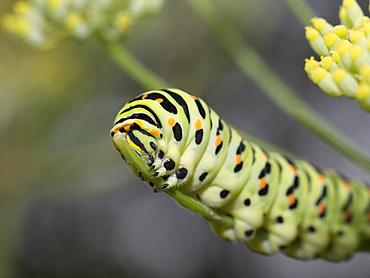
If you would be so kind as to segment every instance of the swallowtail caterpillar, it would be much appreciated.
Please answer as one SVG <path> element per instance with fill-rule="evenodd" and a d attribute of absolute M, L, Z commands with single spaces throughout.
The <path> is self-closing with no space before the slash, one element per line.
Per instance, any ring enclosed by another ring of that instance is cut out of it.
<path fill-rule="evenodd" d="M 229 215 L 234 219 L 234 227 L 230 228 L 211 221 L 212 228 L 217 235 L 231 241 L 242 239 L 253 251 L 264 254 L 273 254 L 279 251 L 297 259 L 306 260 L 320 257 L 332 261 L 348 260 L 352 253 L 359 249 L 362 242 L 370 240 L 370 190 L 366 184 L 359 180 L 345 177 L 333 170 L 319 168 L 307 162 L 298 160 L 294 161 L 281 154 L 265 151 L 257 145 L 242 138 L 234 129 L 230 127 L 201 99 L 178 89 L 164 89 L 146 92 L 126 104 L 118 113 L 111 134 L 116 149 L 130 166 L 133 172 L 144 179 L 143 175 L 125 156 L 127 149 L 124 145 L 135 150 L 138 159 L 143 160 L 147 166 L 146 173 L 162 182 L 159 187 L 147 181 L 157 191 L 174 188 L 200 201 L 216 211 Z"/>

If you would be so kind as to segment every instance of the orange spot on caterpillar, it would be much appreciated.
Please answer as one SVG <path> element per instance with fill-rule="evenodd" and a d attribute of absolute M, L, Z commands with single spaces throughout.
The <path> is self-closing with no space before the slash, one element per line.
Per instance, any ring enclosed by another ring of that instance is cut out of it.
<path fill-rule="evenodd" d="M 344 221 L 348 221 L 350 219 L 351 215 L 351 213 L 349 209 L 346 209 L 343 213 L 343 215 Z"/>
<path fill-rule="evenodd" d="M 202 121 L 199 119 L 198 118 L 195 122 L 195 129 L 196 131 L 201 129 L 202 127 Z"/>
<path fill-rule="evenodd" d="M 319 215 L 323 214 L 323 213 L 325 210 L 325 204 L 323 202 L 319 202 L 319 204 L 317 206 L 317 211 Z"/>
<path fill-rule="evenodd" d="M 131 130 L 130 126 L 131 128 L 131 124 L 125 124 L 121 126 L 126 130 L 124 131 L 129 132 Z"/>
<path fill-rule="evenodd" d="M 116 133 L 122 128 L 124 128 L 125 132 L 128 132 L 130 129 L 130 125 L 132 124 L 127 124 L 127 123 L 122 125 L 115 127 L 117 128 L 112 129 L 113 132 Z"/>
<path fill-rule="evenodd" d="M 262 155 L 265 159 L 265 160 L 269 160 L 269 158 L 267 154 L 263 152 Z"/>
<path fill-rule="evenodd" d="M 117 132 L 120 128 L 120 127 L 115 127 L 117 128 L 113 128 L 111 131 L 111 133 L 115 133 L 113 134 L 117 133 Z"/>
<path fill-rule="evenodd" d="M 222 141 L 222 137 L 219 135 L 216 137 L 215 144 L 216 147 L 220 145 Z"/>
<path fill-rule="evenodd" d="M 152 129 L 149 133 L 153 135 L 154 136 L 159 136 L 160 135 L 160 131 L 157 129 Z"/>
<path fill-rule="evenodd" d="M 193 95 L 189 95 L 191 99 L 192 98 L 194 100 L 198 100 L 198 98 L 197 97 Z"/>
<path fill-rule="evenodd" d="M 120 152 L 120 149 L 116 146 L 114 144 L 114 149 L 119 152 Z"/>
<path fill-rule="evenodd" d="M 297 170 L 295 166 L 293 165 L 288 165 L 291 167 L 289 167 L 291 172 L 294 172 L 292 173 L 296 174 Z"/>
<path fill-rule="evenodd" d="M 235 160 L 236 164 L 240 164 L 242 161 L 242 157 L 239 153 L 237 156 L 236 154 L 236 162 Z"/>
<path fill-rule="evenodd" d="M 296 201 L 296 197 L 294 193 L 292 193 L 288 195 L 288 205 L 290 205 L 290 206 L 294 204 Z"/>
<path fill-rule="evenodd" d="M 144 99 L 148 97 L 148 94 L 146 94 L 141 97 L 143 99 Z"/>
<path fill-rule="evenodd" d="M 162 103 L 163 101 L 163 99 L 161 98 L 157 98 L 155 101 L 159 102 L 157 103 Z"/>
<path fill-rule="evenodd" d="M 347 180 L 343 181 L 343 183 L 345 187 L 345 188 L 350 189 L 351 187 L 351 183 L 350 185 L 349 181 L 345 181 Z"/>
<path fill-rule="evenodd" d="M 318 176 L 319 182 L 324 183 L 325 181 L 325 176 L 323 174 L 319 173 L 318 172 Z"/>
<path fill-rule="evenodd" d="M 258 184 L 259 189 L 262 189 L 266 187 L 267 181 L 266 183 L 266 178 L 265 177 L 261 179 L 260 178 L 259 186 Z"/>
<path fill-rule="evenodd" d="M 175 119 L 173 118 L 169 118 L 167 121 L 168 125 L 171 127 L 173 127 L 176 123 Z"/>

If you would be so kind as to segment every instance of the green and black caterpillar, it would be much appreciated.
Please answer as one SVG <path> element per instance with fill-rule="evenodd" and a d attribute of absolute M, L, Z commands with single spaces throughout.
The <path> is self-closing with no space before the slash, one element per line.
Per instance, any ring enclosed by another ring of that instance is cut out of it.
<path fill-rule="evenodd" d="M 148 174 L 162 181 L 160 188 L 148 181 L 155 191 L 174 188 L 198 200 L 217 211 L 231 216 L 234 220 L 234 227 L 230 228 L 211 222 L 213 229 L 218 236 L 233 241 L 241 239 L 254 251 L 265 254 L 271 254 L 280 251 L 291 257 L 306 260 L 320 257 L 332 261 L 348 260 L 352 253 L 359 249 L 361 241 L 370 240 L 370 190 L 364 182 L 353 178 L 347 178 L 333 170 L 322 169 L 307 162 L 298 160 L 294 161 L 283 155 L 272 152 L 267 152 L 257 145 L 244 139 L 232 128 L 227 125 L 203 100 L 178 89 L 163 89 L 146 92 L 126 104 L 118 113 L 111 134 L 115 146 L 135 174 L 142 177 L 142 175 L 125 156 L 124 140 L 138 154 L 137 159 L 142 159 L 147 165 Z"/>

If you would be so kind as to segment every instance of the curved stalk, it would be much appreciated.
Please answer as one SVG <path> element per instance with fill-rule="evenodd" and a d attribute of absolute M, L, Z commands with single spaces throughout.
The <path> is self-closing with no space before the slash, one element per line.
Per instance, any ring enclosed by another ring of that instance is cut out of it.
<path fill-rule="evenodd" d="M 303 0 L 284 0 L 288 6 L 289 6 L 291 11 L 292 11 L 303 26 L 306 26 L 310 24 L 310 19 L 314 17 L 316 15 L 315 14 L 309 5 Z"/>
<path fill-rule="evenodd" d="M 156 74 L 150 70 L 129 51 L 126 46 L 117 42 L 108 41 L 101 38 L 100 41 L 102 42 L 113 61 L 117 63 L 119 67 L 131 77 L 135 80 L 146 90 L 158 88 L 164 88 L 169 87 L 169 84 Z"/>

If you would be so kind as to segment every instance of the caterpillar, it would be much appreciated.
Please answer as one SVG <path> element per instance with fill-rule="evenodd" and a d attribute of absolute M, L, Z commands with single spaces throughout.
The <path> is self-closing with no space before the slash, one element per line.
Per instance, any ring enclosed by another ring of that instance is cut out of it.
<path fill-rule="evenodd" d="M 242 240 L 255 252 L 269 255 L 280 252 L 297 259 L 304 260 L 322 258 L 331 261 L 340 261 L 349 259 L 354 252 L 361 248 L 361 242 L 370 240 L 370 190 L 365 182 L 352 178 L 348 178 L 333 170 L 320 168 L 310 163 L 299 160 L 293 160 L 282 154 L 266 151 L 256 144 L 243 139 L 234 129 L 229 126 L 202 99 L 178 89 L 160 89 L 146 92 L 125 104 L 116 117 L 111 133 L 115 148 L 130 166 L 133 172 L 151 185 L 156 192 L 170 188 L 174 188 L 200 201 L 216 211 L 229 215 L 234 219 L 234 227 L 230 228 L 211 221 L 213 231 L 220 237 L 231 241 Z M 143 160 L 147 165 L 147 173 L 161 181 L 161 186 L 156 186 L 144 178 L 142 174 L 125 156 L 124 140 L 137 154 L 137 159 Z"/>

